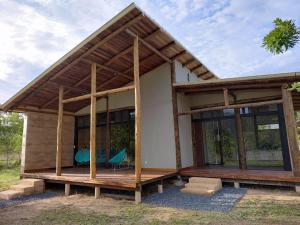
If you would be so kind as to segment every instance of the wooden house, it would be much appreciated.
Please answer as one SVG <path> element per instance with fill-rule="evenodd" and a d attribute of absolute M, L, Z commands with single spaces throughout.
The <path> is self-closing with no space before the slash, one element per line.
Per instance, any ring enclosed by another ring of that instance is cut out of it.
<path fill-rule="evenodd" d="M 253 182 L 297 186 L 300 182 L 300 154 L 294 112 L 300 108 L 300 96 L 287 88 L 292 83 L 300 80 L 300 73 L 292 73 L 245 77 L 229 79 L 220 79 L 160 26 L 135 5 L 131 4 L 78 45 L 1 106 L 3 111 L 23 112 L 25 116 L 22 151 L 21 177 L 40 178 L 48 182 L 57 182 L 72 185 L 93 186 L 98 194 L 100 188 L 122 189 L 135 191 L 136 201 L 140 202 L 142 187 L 149 183 L 160 183 L 165 179 L 177 175 L 221 178 L 226 181 L 245 182 Z M 112 148 L 117 154 L 123 148 L 127 149 L 128 163 L 131 169 L 111 169 L 108 161 L 111 157 Z M 88 149 L 90 159 L 88 165 L 79 165 L 75 159 L 75 154 L 83 149 Z M 97 163 L 97 155 L 104 150 L 105 154 L 104 164 Z"/>

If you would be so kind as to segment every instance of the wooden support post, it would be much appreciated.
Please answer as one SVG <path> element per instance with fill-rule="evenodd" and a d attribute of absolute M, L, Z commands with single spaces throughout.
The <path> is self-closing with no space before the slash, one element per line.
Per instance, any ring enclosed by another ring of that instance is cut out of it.
<path fill-rule="evenodd" d="M 96 92 L 96 64 L 93 63 L 91 67 L 91 94 L 90 123 L 90 179 L 95 179 L 96 177 L 96 98 L 94 95 Z"/>
<path fill-rule="evenodd" d="M 158 184 L 158 193 L 163 193 L 163 184 Z"/>
<path fill-rule="evenodd" d="M 70 194 L 70 184 L 66 183 L 65 186 L 65 196 L 69 196 Z"/>
<path fill-rule="evenodd" d="M 62 140 L 63 122 L 63 97 L 64 89 L 62 85 L 59 89 L 59 95 L 58 112 L 58 116 L 57 135 L 57 141 L 56 160 L 56 176 L 61 176 L 61 172 L 62 152 Z"/>
<path fill-rule="evenodd" d="M 100 197 L 101 192 L 100 191 L 100 187 L 97 187 L 96 185 L 95 190 L 95 199 L 99 199 Z"/>
<path fill-rule="evenodd" d="M 242 123 L 240 115 L 240 109 L 238 108 L 236 108 L 234 109 L 235 113 L 236 131 L 237 131 L 238 145 L 239 161 L 239 165 L 240 169 L 244 170 L 247 169 L 246 159 L 246 155 L 245 148 L 243 132 L 242 127 Z"/>
<path fill-rule="evenodd" d="M 139 38 L 137 35 L 134 39 L 133 55 L 134 67 L 134 71 L 135 101 L 135 174 L 136 182 L 137 186 L 139 186 L 141 181 L 141 102 L 140 87 L 139 66 Z"/>
<path fill-rule="evenodd" d="M 106 99 L 106 162 L 107 164 L 110 158 L 111 141 L 110 132 L 110 120 L 109 103 L 109 96 L 107 96 Z"/>
<path fill-rule="evenodd" d="M 290 155 L 292 164 L 292 169 L 295 177 L 296 176 L 300 176 L 300 154 L 299 150 L 298 141 L 297 127 L 294 112 L 293 102 L 292 99 L 291 92 L 292 91 L 288 90 L 288 86 L 289 85 L 285 84 L 282 87 L 282 91 L 283 105 L 284 115 L 286 126 L 286 130 L 287 136 Z"/>
<path fill-rule="evenodd" d="M 142 198 L 141 195 L 141 190 L 136 190 L 135 193 L 135 203 L 137 204 L 141 203 Z"/>
<path fill-rule="evenodd" d="M 224 100 L 225 106 L 229 106 L 229 102 L 228 89 L 227 88 L 223 88 L 224 98 Z"/>
<path fill-rule="evenodd" d="M 234 188 L 240 188 L 240 183 L 235 181 L 234 184 Z"/>
<path fill-rule="evenodd" d="M 176 82 L 176 78 L 175 63 L 173 62 L 170 64 L 171 68 L 171 76 L 172 94 L 172 98 L 173 112 L 174 130 L 176 154 L 176 166 L 177 170 L 180 170 L 182 166 L 181 159 L 180 141 L 179 132 L 178 110 L 177 99 L 177 94 L 175 88 L 172 84 Z"/>

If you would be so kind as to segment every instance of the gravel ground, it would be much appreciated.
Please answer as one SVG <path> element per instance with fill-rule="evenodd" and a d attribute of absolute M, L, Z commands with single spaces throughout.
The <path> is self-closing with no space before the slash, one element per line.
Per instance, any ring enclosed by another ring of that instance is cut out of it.
<path fill-rule="evenodd" d="M 183 193 L 180 190 L 180 188 L 172 187 L 164 190 L 163 194 L 156 193 L 148 196 L 143 199 L 143 203 L 175 208 L 197 210 L 214 211 L 225 212 L 229 212 L 234 206 L 236 202 L 240 199 L 246 194 L 247 190 L 246 188 L 238 188 L 240 189 L 232 188 L 224 188 L 222 189 L 214 195 L 210 197 L 202 196 L 193 194 Z"/>
<path fill-rule="evenodd" d="M 27 202 L 33 201 L 50 198 L 58 195 L 57 193 L 53 192 L 46 192 L 44 193 L 31 195 L 29 196 L 20 197 L 15 199 L 9 200 L 0 200 L 0 209 L 6 208 L 7 207 L 21 204 Z"/>

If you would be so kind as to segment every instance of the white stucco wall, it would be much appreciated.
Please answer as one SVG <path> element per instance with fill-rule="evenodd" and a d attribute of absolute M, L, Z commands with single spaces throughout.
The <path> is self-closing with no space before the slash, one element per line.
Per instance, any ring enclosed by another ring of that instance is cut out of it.
<path fill-rule="evenodd" d="M 147 168 L 176 168 L 176 155 L 175 150 L 174 127 L 173 117 L 172 98 L 170 67 L 168 63 L 167 63 L 141 76 L 141 95 L 142 119 L 141 123 L 142 127 L 142 167 Z M 131 106 L 134 107 L 134 94 L 133 90 L 128 92 L 121 93 L 110 96 L 109 107 L 111 109 L 117 109 Z M 106 107 L 105 99 L 101 99 L 97 101 L 97 112 L 105 111 Z M 76 112 L 76 115 L 85 115 L 90 113 L 90 105 Z"/>
<path fill-rule="evenodd" d="M 188 167 L 193 165 L 193 149 L 192 136 L 191 117 L 190 115 L 186 115 L 184 116 L 180 116 L 179 119 L 179 129 L 180 143 L 181 155 L 182 167 Z M 178 111 L 181 112 L 190 110 L 190 98 L 181 93 L 177 95 L 178 107 Z"/>
<path fill-rule="evenodd" d="M 179 83 L 186 83 L 190 82 L 201 81 L 202 79 L 197 77 L 194 73 L 192 73 L 186 68 L 182 66 L 182 64 L 177 61 L 175 61 L 176 78 L 176 82 Z M 188 82 L 188 75 L 189 73 L 189 78 L 190 80 Z"/>
<path fill-rule="evenodd" d="M 109 97 L 109 108 L 112 110 L 127 107 L 134 107 L 134 92 L 133 90 L 125 92 L 114 94 Z M 102 112 L 106 110 L 106 99 L 102 98 L 97 101 L 97 109 L 96 107 L 97 112 Z M 90 106 L 88 106 L 80 110 L 75 114 L 77 115 L 86 115 L 90 114 Z"/>

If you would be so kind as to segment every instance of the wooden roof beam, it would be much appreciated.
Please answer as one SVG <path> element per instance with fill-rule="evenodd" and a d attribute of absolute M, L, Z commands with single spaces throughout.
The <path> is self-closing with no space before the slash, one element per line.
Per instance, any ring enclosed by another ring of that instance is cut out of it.
<path fill-rule="evenodd" d="M 193 72 L 198 69 L 202 67 L 202 64 L 198 65 L 192 68 L 190 71 Z"/>
<path fill-rule="evenodd" d="M 146 41 L 143 39 L 139 38 L 139 41 L 145 46 L 149 49 L 151 50 L 159 56 L 166 61 L 170 63 L 172 62 L 168 57 L 163 54 L 150 44 Z M 133 37 L 138 37 L 138 35 L 131 31 L 132 30 L 126 29 L 126 32 Z"/>
<path fill-rule="evenodd" d="M 98 98 L 101 97 L 107 96 L 112 94 L 124 92 L 135 89 L 134 88 L 134 85 L 129 85 L 131 86 L 127 86 L 119 88 L 112 89 L 99 92 L 94 93 L 93 96 Z M 84 95 L 71 98 L 66 99 L 62 101 L 65 104 L 73 102 L 75 102 L 83 100 L 90 99 L 92 95 L 93 94 L 88 94 Z"/>
<path fill-rule="evenodd" d="M 182 64 L 183 67 L 185 67 L 194 62 L 196 60 L 193 58 L 189 60 Z"/>
<path fill-rule="evenodd" d="M 99 64 L 87 59 L 82 59 L 82 61 L 83 61 L 90 64 L 95 63 L 97 66 L 98 67 L 105 70 L 109 71 L 115 74 L 118 74 L 126 79 L 130 80 L 132 81 L 133 79 L 134 78 L 122 72 L 116 70 L 104 65 Z"/>
<path fill-rule="evenodd" d="M 189 111 L 178 113 L 178 116 L 195 114 L 196 113 L 211 111 L 218 110 L 228 109 L 232 109 L 248 107 L 257 107 L 265 105 L 279 104 L 283 102 L 283 100 L 281 99 L 277 100 L 274 100 L 259 102 L 252 103 L 236 104 L 231 105 L 227 106 L 218 106 L 206 108 L 203 108 Z"/>
<path fill-rule="evenodd" d="M 171 58 L 172 62 L 173 61 L 179 58 L 187 53 L 187 52 L 188 51 L 185 50 L 181 51 L 181 52 L 177 54 L 172 57 Z"/>

